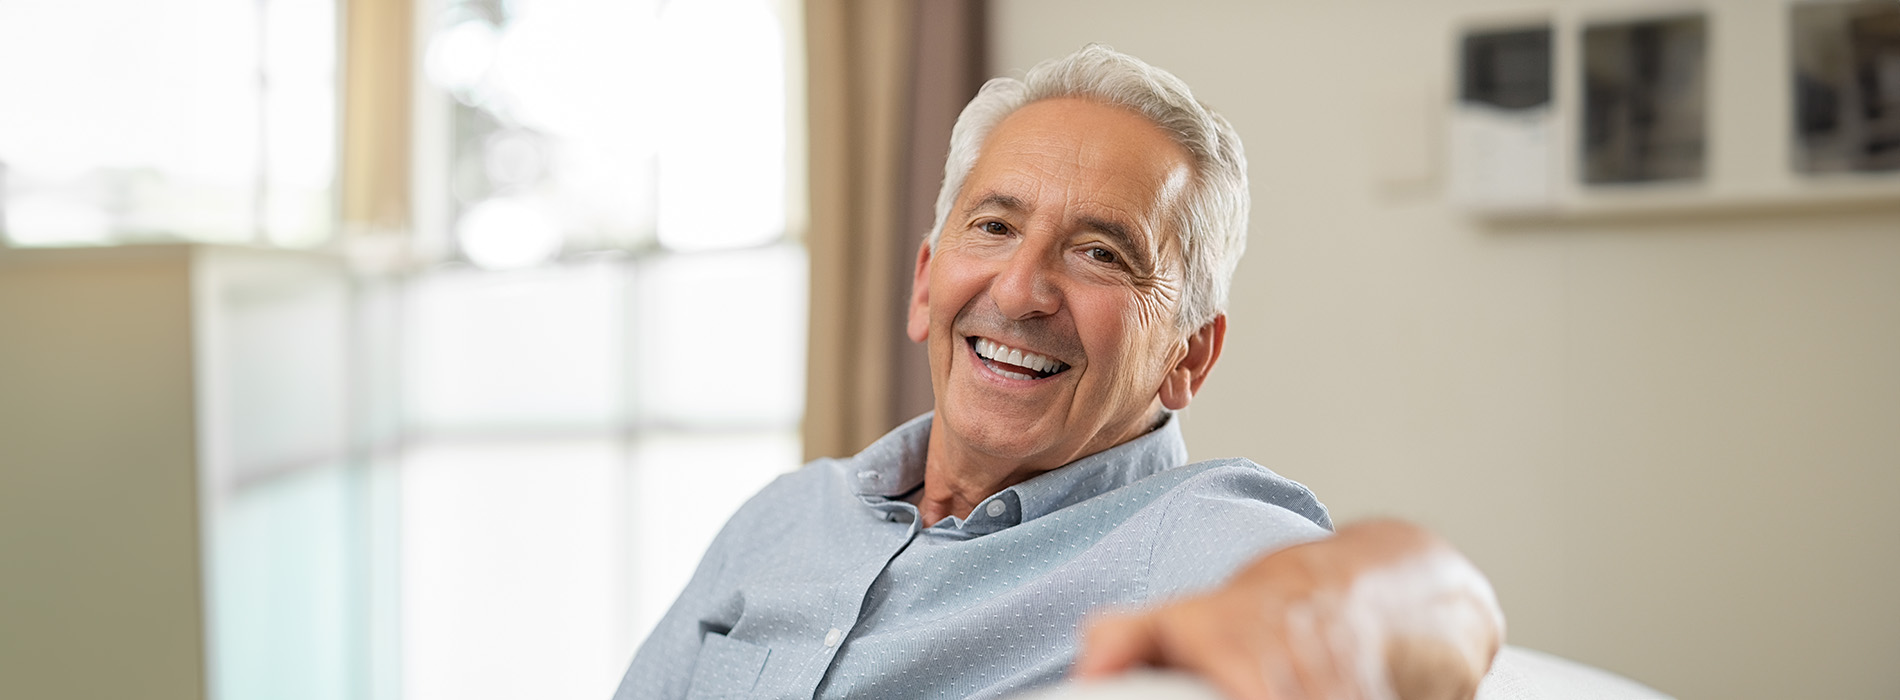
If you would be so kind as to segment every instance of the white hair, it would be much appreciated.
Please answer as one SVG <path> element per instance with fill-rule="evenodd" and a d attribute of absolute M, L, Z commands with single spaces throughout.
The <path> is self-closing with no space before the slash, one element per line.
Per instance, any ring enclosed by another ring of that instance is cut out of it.
<path fill-rule="evenodd" d="M 1176 209 L 1173 223 L 1185 264 L 1183 297 L 1176 321 L 1183 330 L 1195 330 L 1225 311 L 1232 275 L 1244 250 L 1250 201 L 1244 151 L 1238 136 L 1229 122 L 1194 99 L 1187 85 L 1173 75 L 1133 57 L 1093 43 L 1071 55 L 1042 62 L 1029 70 L 1023 79 L 1001 78 L 989 80 L 960 114 L 953 131 L 929 243 L 933 252 L 967 175 L 972 171 L 988 134 L 1011 113 L 1035 101 L 1057 98 L 1080 98 L 1128 109 L 1147 117 L 1190 155 L 1194 178 Z"/>

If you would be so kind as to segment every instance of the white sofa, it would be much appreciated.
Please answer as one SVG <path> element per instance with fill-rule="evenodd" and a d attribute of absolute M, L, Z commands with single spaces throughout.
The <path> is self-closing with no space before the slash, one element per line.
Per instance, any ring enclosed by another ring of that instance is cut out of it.
<path fill-rule="evenodd" d="M 1477 700 L 1668 700 L 1670 696 L 1613 673 L 1525 648 L 1505 646 L 1477 691 Z M 1140 672 L 1097 683 L 1070 683 L 1023 697 L 1017 700 L 1224 700 L 1211 686 L 1195 678 L 1178 673 L 1158 672 Z"/>

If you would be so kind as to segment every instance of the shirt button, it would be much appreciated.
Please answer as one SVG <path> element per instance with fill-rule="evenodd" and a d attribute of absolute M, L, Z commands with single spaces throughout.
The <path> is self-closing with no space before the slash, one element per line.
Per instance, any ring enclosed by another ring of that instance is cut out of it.
<path fill-rule="evenodd" d="M 824 640 L 824 647 L 829 648 L 837 646 L 843 638 L 843 633 L 840 629 L 832 628 L 827 633 Z"/>
<path fill-rule="evenodd" d="M 998 517 L 1002 516 L 1006 509 L 1006 505 L 1000 501 L 991 501 L 986 508 L 987 514 L 992 517 Z"/>

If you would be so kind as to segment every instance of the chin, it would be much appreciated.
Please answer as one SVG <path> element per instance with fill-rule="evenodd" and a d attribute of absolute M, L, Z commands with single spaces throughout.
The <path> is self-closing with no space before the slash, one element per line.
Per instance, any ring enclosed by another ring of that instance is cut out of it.
<path fill-rule="evenodd" d="M 1020 460 L 1029 458 L 1046 450 L 1055 440 L 1038 426 L 1029 426 L 1027 431 L 1022 421 L 993 418 L 989 420 L 971 419 L 972 414 L 981 415 L 982 411 L 966 411 L 945 414 L 946 428 L 968 447 L 984 454 L 1000 458 Z"/>

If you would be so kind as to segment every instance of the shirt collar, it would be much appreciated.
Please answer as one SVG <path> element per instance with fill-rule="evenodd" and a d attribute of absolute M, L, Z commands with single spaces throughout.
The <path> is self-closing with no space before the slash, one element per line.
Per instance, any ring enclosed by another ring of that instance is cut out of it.
<path fill-rule="evenodd" d="M 1174 413 L 1166 412 L 1156 428 L 1132 440 L 1049 471 L 1000 492 L 979 503 L 967 521 L 952 517 L 952 526 L 981 535 L 1034 519 L 1187 462 L 1187 451 Z M 849 460 L 859 495 L 877 500 L 897 498 L 920 486 L 924 477 L 932 414 L 927 413 L 903 424 Z"/>

